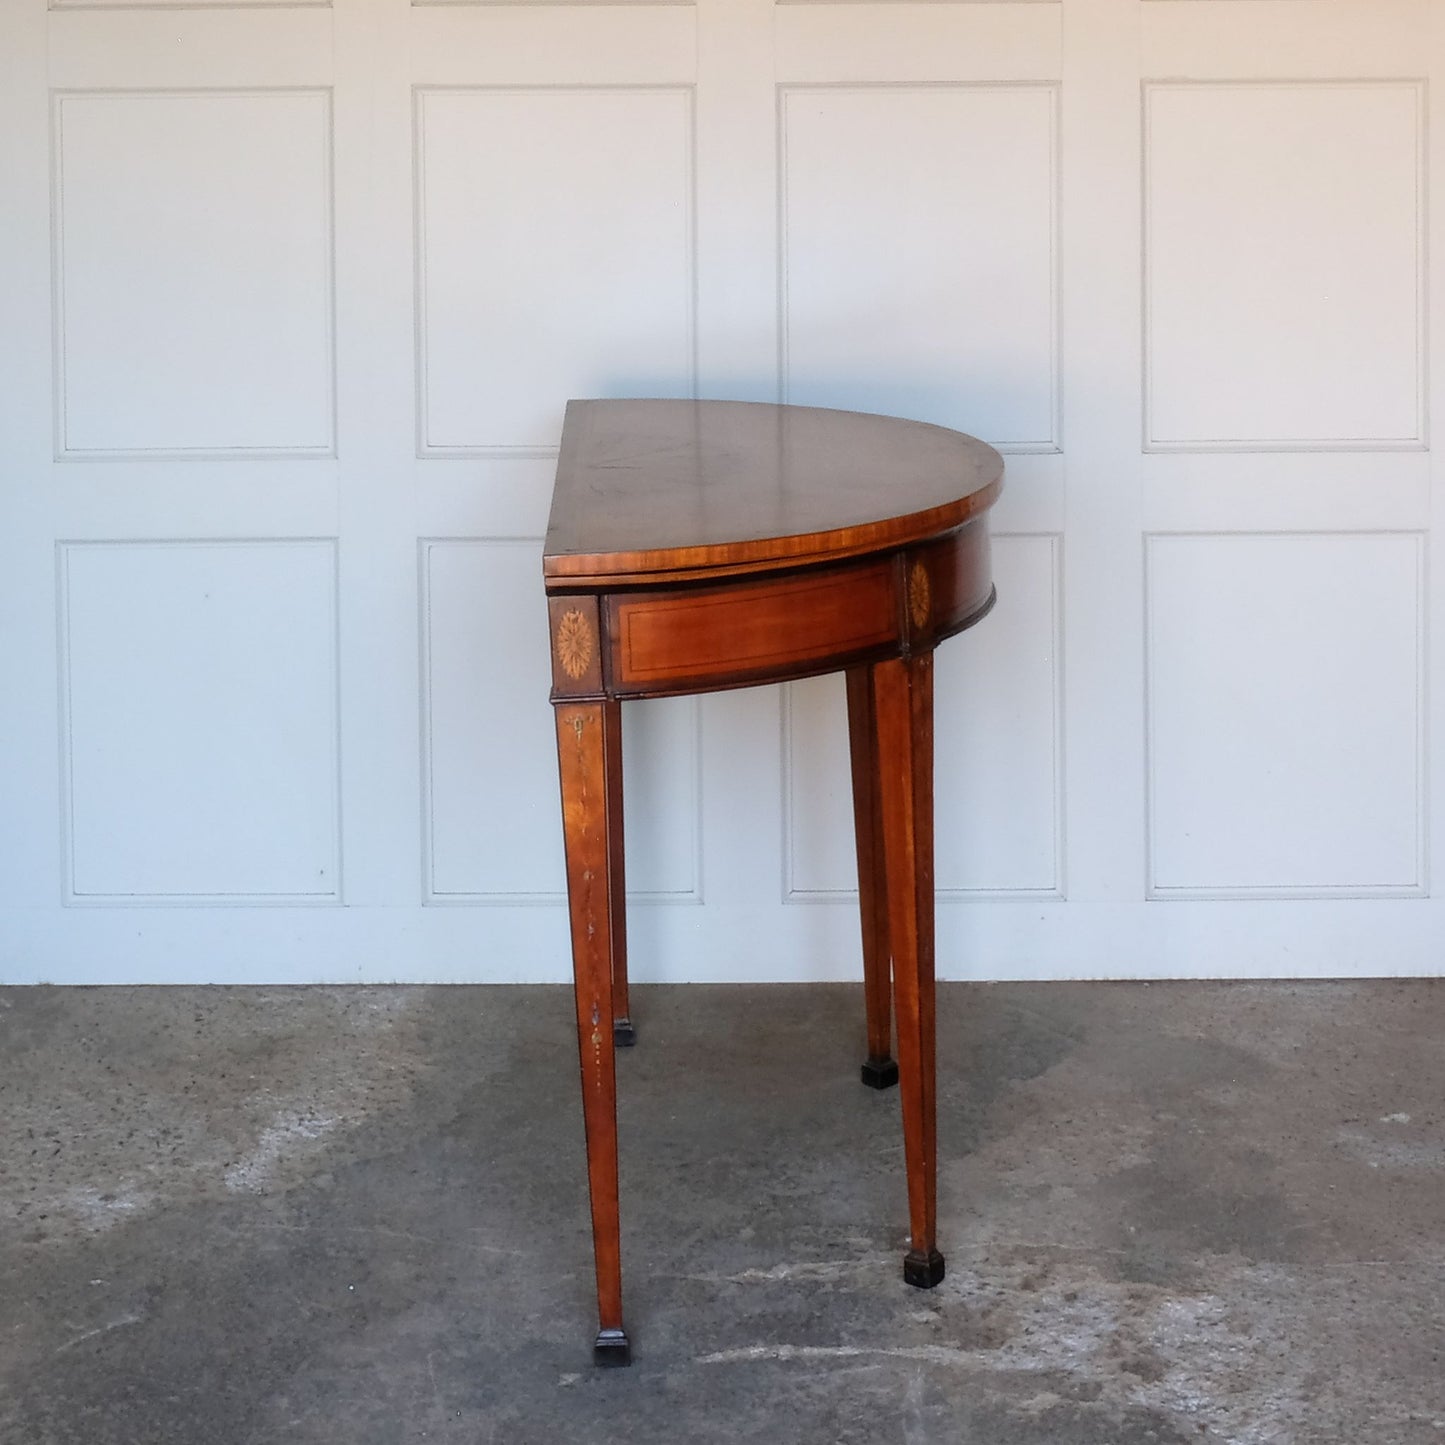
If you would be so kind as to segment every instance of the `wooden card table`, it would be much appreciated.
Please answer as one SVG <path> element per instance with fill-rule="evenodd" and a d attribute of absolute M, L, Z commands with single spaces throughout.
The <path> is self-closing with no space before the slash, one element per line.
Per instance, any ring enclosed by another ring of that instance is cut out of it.
<path fill-rule="evenodd" d="M 862 1080 L 877 1088 L 900 1084 L 911 1236 L 903 1277 L 925 1289 L 943 1279 L 944 1261 L 936 1246 L 932 654 L 937 643 L 982 619 L 993 603 L 986 513 L 1002 487 L 1002 459 L 984 442 L 933 425 L 842 411 L 748 403 L 644 400 L 572 402 L 568 405 L 544 557 L 600 1329 L 593 1354 L 599 1363 L 628 1364 L 631 1351 L 622 1321 L 614 1045 L 633 1043 L 626 974 L 620 700 L 705 692 L 845 671 L 861 909 L 868 1055 Z M 897 1063 L 893 1062 L 891 1004 L 897 1013 Z"/>

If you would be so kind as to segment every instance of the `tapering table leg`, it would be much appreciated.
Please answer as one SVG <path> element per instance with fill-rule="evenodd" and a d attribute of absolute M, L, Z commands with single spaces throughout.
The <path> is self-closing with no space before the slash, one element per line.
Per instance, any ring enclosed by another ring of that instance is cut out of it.
<path fill-rule="evenodd" d="M 611 921 L 619 894 L 612 881 L 614 811 L 611 763 L 621 750 L 610 735 L 618 729 L 619 713 L 615 704 L 588 701 L 560 703 L 555 707 L 582 1087 L 600 1327 L 593 1354 L 599 1364 L 630 1364 L 630 1346 L 622 1323 L 613 979 L 614 930 Z"/>
<path fill-rule="evenodd" d="M 892 1054 L 891 981 L 886 887 L 882 867 L 883 854 L 878 789 L 877 735 L 869 667 L 863 666 L 848 669 L 846 676 L 852 786 L 862 939 L 868 1053 L 860 1071 L 863 1083 L 880 1090 L 896 1084 L 900 1075 Z"/>
<path fill-rule="evenodd" d="M 933 679 L 931 650 L 908 657 L 880 662 L 870 668 L 876 726 L 882 845 L 897 1017 L 899 1064 L 909 1204 L 911 1247 L 903 1262 L 906 1282 L 929 1289 L 944 1278 L 944 1260 L 936 1246 L 936 1175 L 937 1171 L 933 826 Z"/>
<path fill-rule="evenodd" d="M 631 1016 L 628 985 L 623 803 L 623 773 L 621 703 L 613 698 L 604 702 L 608 818 L 610 923 L 612 944 L 613 1018 L 614 1041 L 618 1046 L 631 1047 L 637 1041 Z"/>

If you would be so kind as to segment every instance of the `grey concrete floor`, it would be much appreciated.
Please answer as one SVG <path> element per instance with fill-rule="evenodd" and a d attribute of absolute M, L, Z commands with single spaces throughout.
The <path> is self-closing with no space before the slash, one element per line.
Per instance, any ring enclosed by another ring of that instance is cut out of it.
<path fill-rule="evenodd" d="M 767 1441 L 1105 1445 L 1202 1441 L 1445 1444 L 1445 983 L 946 985 L 940 995 L 940 1239 L 949 1275 L 931 1294 L 901 1282 L 906 1215 L 897 1096 L 861 1087 L 862 998 L 859 986 L 638 989 L 639 1047 L 620 1056 L 625 1293 L 634 1367 L 594 1371 L 589 1350 L 595 1320 L 571 1000 L 561 988 L 461 988 L 0 990 L 0 1441 L 5 1445 L 203 1445 Z"/>

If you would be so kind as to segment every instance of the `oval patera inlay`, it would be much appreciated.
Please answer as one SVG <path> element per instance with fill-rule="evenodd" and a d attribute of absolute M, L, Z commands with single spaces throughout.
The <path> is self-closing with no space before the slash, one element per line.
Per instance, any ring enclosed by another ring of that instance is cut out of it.
<path fill-rule="evenodd" d="M 556 655 L 564 673 L 574 681 L 580 679 L 587 670 L 591 660 L 593 647 L 592 629 L 586 616 L 581 610 L 573 608 L 564 613 L 559 621 L 555 642 Z"/>
<path fill-rule="evenodd" d="M 931 605 L 930 584 L 927 570 L 922 560 L 914 560 L 909 574 L 908 595 L 910 617 L 915 628 L 922 629 L 929 620 Z"/>

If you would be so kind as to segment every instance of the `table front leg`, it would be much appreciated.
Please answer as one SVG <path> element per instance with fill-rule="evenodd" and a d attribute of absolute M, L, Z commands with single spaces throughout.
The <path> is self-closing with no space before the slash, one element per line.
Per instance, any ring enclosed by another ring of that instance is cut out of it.
<path fill-rule="evenodd" d="M 619 898 L 612 881 L 614 810 L 610 765 L 621 749 L 608 735 L 618 728 L 620 714 L 615 704 L 592 701 L 558 703 L 555 709 L 560 774 L 578 1034 L 600 1328 L 594 1347 L 594 1359 L 601 1364 L 630 1364 L 630 1346 L 622 1323 L 613 981 L 613 912 Z"/>
<path fill-rule="evenodd" d="M 906 1282 L 929 1289 L 944 1278 L 944 1260 L 936 1246 L 936 1177 L 937 1173 L 933 822 L 933 660 L 931 650 L 874 664 L 870 671 L 876 727 L 882 846 L 897 1017 L 899 1065 L 909 1204 L 911 1247 L 903 1262 Z"/>
<path fill-rule="evenodd" d="M 614 1042 L 619 1046 L 630 1047 L 636 1043 L 635 1029 L 630 1015 L 627 963 L 626 897 L 624 846 L 621 701 L 609 699 L 604 701 L 609 853 L 609 883 Z"/>
<path fill-rule="evenodd" d="M 861 1068 L 862 1082 L 878 1090 L 898 1083 L 898 1066 L 892 1057 L 891 980 L 886 887 L 883 875 L 877 736 L 870 669 L 861 665 L 847 670 L 846 679 L 852 786 L 861 925 L 868 1054 Z"/>

